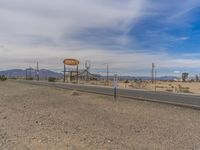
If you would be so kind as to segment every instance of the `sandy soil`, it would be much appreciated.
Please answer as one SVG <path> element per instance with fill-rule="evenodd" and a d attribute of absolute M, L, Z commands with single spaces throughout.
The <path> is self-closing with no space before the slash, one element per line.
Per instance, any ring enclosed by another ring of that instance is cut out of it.
<path fill-rule="evenodd" d="M 139 82 L 129 81 L 129 83 L 125 83 L 125 81 L 122 81 L 118 82 L 118 87 L 124 89 L 139 89 L 155 91 L 156 88 L 156 91 L 173 92 L 178 93 L 191 94 L 200 95 L 200 82 L 187 82 L 175 81 L 171 82 L 167 81 L 156 81 L 156 84 L 152 84 L 151 81 L 145 81 Z M 106 82 L 107 81 L 93 81 L 87 82 L 83 81 L 79 81 L 79 84 L 93 85 L 104 86 L 108 86 Z M 111 80 L 109 82 L 109 86 L 112 87 L 113 87 L 113 84 Z M 63 82 L 61 79 L 59 82 Z"/>
<path fill-rule="evenodd" d="M 121 98 L 116 102 L 110 97 L 92 94 L 81 93 L 77 96 L 72 95 L 72 91 L 28 85 L 20 83 L 4 82 L 0 82 L 0 149 L 4 150 L 8 149 L 25 150 L 54 150 L 85 150 L 133 150 L 200 150 L 200 111 L 168 105 L 147 102 L 130 100 Z"/>
<path fill-rule="evenodd" d="M 200 83 L 198 82 L 174 82 L 176 81 L 172 82 L 157 81 L 156 84 L 152 84 L 151 82 L 133 83 L 128 83 L 120 82 L 119 85 L 120 88 L 126 88 L 131 89 L 135 88 L 149 90 L 155 90 L 155 85 L 156 87 L 156 91 L 164 91 L 182 93 L 189 94 L 193 94 L 200 95 Z M 185 89 L 187 90 L 184 90 Z"/>

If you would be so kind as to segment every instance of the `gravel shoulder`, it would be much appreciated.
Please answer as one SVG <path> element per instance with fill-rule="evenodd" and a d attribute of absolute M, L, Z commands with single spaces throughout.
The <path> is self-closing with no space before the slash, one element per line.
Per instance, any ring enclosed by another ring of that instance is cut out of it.
<path fill-rule="evenodd" d="M 8 81 L 4 82 L 0 82 L 0 149 L 28 150 L 47 150 L 51 149 L 60 150 L 114 150 L 171 150 L 196 150 L 200 149 L 200 111 L 176 106 L 141 101 L 131 100 L 120 97 L 116 103 L 112 97 L 78 92 L 72 95 L 73 91 L 40 86 L 36 86 Z"/>

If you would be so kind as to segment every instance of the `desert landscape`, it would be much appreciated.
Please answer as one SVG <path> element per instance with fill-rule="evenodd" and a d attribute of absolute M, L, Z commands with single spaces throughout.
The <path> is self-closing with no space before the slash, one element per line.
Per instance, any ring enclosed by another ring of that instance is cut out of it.
<path fill-rule="evenodd" d="M 122 98 L 118 98 L 118 101 L 114 101 L 112 97 L 93 94 L 84 93 L 76 91 L 53 88 L 42 86 L 36 86 L 10 81 L 0 82 L 0 149 L 7 150 L 13 149 L 16 150 L 35 150 L 56 149 L 76 150 L 80 149 L 91 150 L 97 149 L 101 150 L 122 149 L 132 150 L 161 149 L 165 150 L 174 149 L 179 150 L 200 149 L 200 111 L 186 108 L 169 105 L 148 102 Z"/>
<path fill-rule="evenodd" d="M 167 0 L 64 0 L 0 0 L 0 87 L 0 150 L 200 150 L 200 44 L 199 40 L 200 34 L 200 0 L 175 0 L 171 2 Z"/>
<path fill-rule="evenodd" d="M 188 82 L 168 81 L 155 81 L 157 82 L 152 84 L 151 81 L 142 81 L 140 82 L 128 81 L 128 83 L 124 83 L 127 81 L 122 81 L 120 82 L 119 83 L 119 88 L 134 89 L 141 89 L 155 91 L 155 90 L 158 91 L 171 92 L 178 93 L 191 94 L 200 95 L 200 83 L 198 82 Z"/>
<path fill-rule="evenodd" d="M 190 82 L 172 81 L 156 81 L 156 83 L 153 83 L 149 80 L 140 81 L 128 80 L 120 80 L 118 83 L 118 88 L 125 89 L 139 89 L 151 91 L 158 91 L 176 93 L 191 94 L 196 95 L 200 95 L 200 82 Z M 108 85 L 106 81 L 95 81 L 85 82 L 81 81 L 78 83 L 83 84 L 89 84 L 101 86 L 108 86 L 113 87 L 113 81 L 111 80 L 109 80 L 109 84 Z"/>

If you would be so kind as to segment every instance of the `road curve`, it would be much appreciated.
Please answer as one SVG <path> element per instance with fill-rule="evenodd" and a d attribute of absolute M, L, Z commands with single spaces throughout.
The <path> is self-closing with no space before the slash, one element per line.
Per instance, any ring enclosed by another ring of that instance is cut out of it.
<path fill-rule="evenodd" d="M 200 109 L 200 96 L 194 95 L 178 94 L 174 93 L 162 92 L 158 92 L 141 90 L 127 89 L 117 89 L 117 95 L 121 97 L 131 98 L 141 100 L 156 102 L 163 103 L 171 104 L 175 105 L 188 107 L 198 109 Z M 74 89 L 80 91 L 89 92 L 93 93 L 109 95 L 113 95 L 113 88 L 108 87 L 104 87 L 91 85 L 73 84 L 67 83 L 49 82 L 35 81 L 21 81 L 19 82 L 27 83 L 35 85 L 40 85 L 54 87 L 66 89 Z"/>

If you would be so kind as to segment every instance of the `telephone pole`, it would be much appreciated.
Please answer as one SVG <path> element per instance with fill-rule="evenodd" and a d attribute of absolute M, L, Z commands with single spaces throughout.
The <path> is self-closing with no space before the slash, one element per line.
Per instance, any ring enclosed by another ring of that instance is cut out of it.
<path fill-rule="evenodd" d="M 155 69 L 155 90 L 156 92 L 156 87 L 157 75 L 157 71 Z"/>
<path fill-rule="evenodd" d="M 64 81 L 62 82 L 65 82 L 66 78 L 66 65 L 64 63 Z M 70 73 L 70 83 L 71 81 L 71 71 Z"/>
<path fill-rule="evenodd" d="M 37 73 L 37 79 L 39 82 L 39 63 L 37 61 L 37 68 L 36 71 L 37 69 L 36 75 Z"/>
<path fill-rule="evenodd" d="M 107 63 L 107 85 L 109 85 L 109 79 L 108 81 L 109 73 L 109 67 Z"/>
<path fill-rule="evenodd" d="M 156 64 L 152 63 L 152 85 L 154 82 L 154 71 L 155 65 Z"/>

